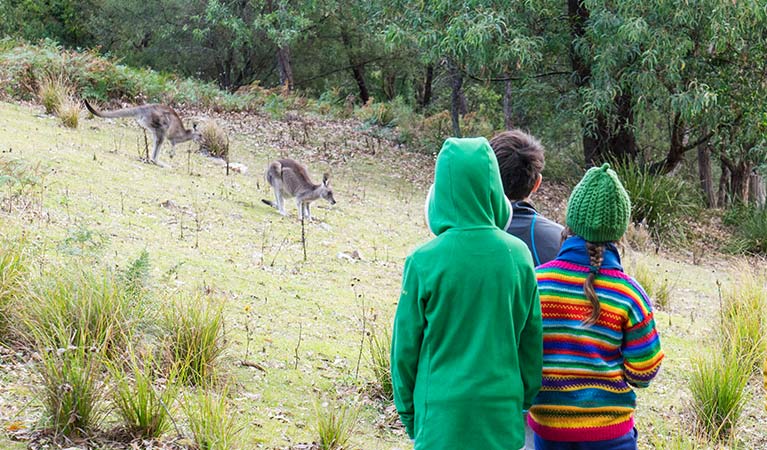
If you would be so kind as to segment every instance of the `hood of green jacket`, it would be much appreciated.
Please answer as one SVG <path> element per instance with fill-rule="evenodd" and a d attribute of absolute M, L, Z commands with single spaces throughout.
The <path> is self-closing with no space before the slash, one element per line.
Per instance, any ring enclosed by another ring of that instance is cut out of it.
<path fill-rule="evenodd" d="M 429 228 L 435 235 L 439 235 L 450 229 L 457 228 L 469 228 L 487 226 L 506 229 L 511 220 L 512 212 L 510 203 L 504 194 L 497 160 L 488 140 L 481 138 L 450 138 L 445 141 L 436 161 L 435 178 L 426 201 L 426 217 Z"/>

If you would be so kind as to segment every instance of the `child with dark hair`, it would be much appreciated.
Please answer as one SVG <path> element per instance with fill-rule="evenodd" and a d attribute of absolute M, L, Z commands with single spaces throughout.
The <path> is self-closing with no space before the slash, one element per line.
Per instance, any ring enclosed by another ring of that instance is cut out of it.
<path fill-rule="evenodd" d="M 513 219 L 506 231 L 522 240 L 531 252 L 535 266 L 545 263 L 556 257 L 561 241 L 562 226 L 541 215 L 530 202 L 530 197 L 540 187 L 544 165 L 544 149 L 540 142 L 532 136 L 520 130 L 516 129 L 499 133 L 491 139 L 490 143 L 497 158 L 505 193 L 512 203 Z"/>
<path fill-rule="evenodd" d="M 605 164 L 589 170 L 574 189 L 569 200 L 566 218 L 567 236 L 556 259 L 535 269 L 539 285 L 544 331 L 544 354 L 542 387 L 530 409 L 528 421 L 535 434 L 535 449 L 540 450 L 576 449 L 581 450 L 637 450 L 637 434 L 634 425 L 635 394 L 631 387 L 646 387 L 658 372 L 663 355 L 655 325 L 650 299 L 640 285 L 623 271 L 615 244 L 626 231 L 630 216 L 630 199 L 614 171 Z"/>
<path fill-rule="evenodd" d="M 512 216 L 510 205 L 503 192 L 497 161 L 485 138 L 449 139 L 444 143 L 437 159 L 434 180 L 426 201 L 427 224 L 435 237 L 412 252 L 405 261 L 401 292 L 394 321 L 391 355 L 391 369 L 395 404 L 404 425 L 417 450 L 517 450 L 524 445 L 523 409 L 527 408 L 540 387 L 542 348 L 540 307 L 537 284 L 530 254 L 522 242 L 504 231 Z"/>

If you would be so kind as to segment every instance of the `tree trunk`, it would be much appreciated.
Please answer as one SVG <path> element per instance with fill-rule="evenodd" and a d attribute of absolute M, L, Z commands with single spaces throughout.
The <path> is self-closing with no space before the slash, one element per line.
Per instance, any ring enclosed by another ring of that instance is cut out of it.
<path fill-rule="evenodd" d="M 286 88 L 287 92 L 292 92 L 294 85 L 294 81 L 289 47 L 285 45 L 277 49 L 277 56 L 279 72 L 280 82 L 281 85 Z"/>
<path fill-rule="evenodd" d="M 342 30 L 341 35 L 342 42 L 347 51 L 349 62 L 352 69 L 352 74 L 354 79 L 357 84 L 360 94 L 360 98 L 363 104 L 367 104 L 370 98 L 364 75 L 364 64 L 359 63 L 354 55 L 351 39 L 346 30 Z"/>
<path fill-rule="evenodd" d="M 382 72 L 383 72 L 382 81 L 383 86 L 382 86 L 385 98 L 390 101 L 396 97 L 396 72 L 392 70 L 383 69 Z"/>
<path fill-rule="evenodd" d="M 749 163 L 741 162 L 731 168 L 730 181 L 730 190 L 733 201 L 737 201 L 744 204 L 747 204 L 749 200 L 749 182 L 752 169 L 751 165 Z"/>
<path fill-rule="evenodd" d="M 767 189 L 765 185 L 765 181 L 763 177 L 759 174 L 753 171 L 751 172 L 749 184 L 750 190 L 750 197 L 753 204 L 759 208 L 763 208 L 767 199 Z"/>
<path fill-rule="evenodd" d="M 511 96 L 512 96 L 512 83 L 510 79 L 508 74 L 506 74 L 505 86 L 504 93 L 503 102 L 504 124 L 506 130 L 510 130 L 514 129 L 512 116 L 513 112 Z"/>
<path fill-rule="evenodd" d="M 453 132 L 453 137 L 461 137 L 460 120 L 462 98 L 462 85 L 463 81 L 461 72 L 452 60 L 448 60 L 448 68 L 450 76 L 452 92 L 451 99 L 451 116 Z"/>
<path fill-rule="evenodd" d="M 420 105 L 423 110 L 431 103 L 432 97 L 432 88 L 434 76 L 434 67 L 432 64 L 428 64 L 426 67 L 423 90 Z"/>
<path fill-rule="evenodd" d="M 713 186 L 713 176 L 711 164 L 711 149 L 709 143 L 702 143 L 698 145 L 697 150 L 698 170 L 701 188 L 707 208 L 716 208 L 716 199 Z"/>
<path fill-rule="evenodd" d="M 719 207 L 726 207 L 729 203 L 729 197 L 728 187 L 730 184 L 730 170 L 724 160 L 720 158 L 721 166 L 721 173 L 719 182 L 718 203 L 717 201 Z"/>

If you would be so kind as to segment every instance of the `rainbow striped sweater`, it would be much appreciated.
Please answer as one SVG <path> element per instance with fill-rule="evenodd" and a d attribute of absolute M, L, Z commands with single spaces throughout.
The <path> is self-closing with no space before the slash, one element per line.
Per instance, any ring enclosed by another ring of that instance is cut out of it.
<path fill-rule="evenodd" d="M 528 418 L 530 427 L 545 440 L 576 442 L 610 440 L 628 433 L 634 426 L 635 395 L 631 387 L 646 387 L 658 372 L 663 355 L 655 326 L 651 304 L 647 295 L 635 280 L 623 273 L 615 246 L 608 245 L 603 263 L 593 285 L 602 306 L 597 323 L 588 327 L 582 324 L 591 315 L 592 307 L 583 292 L 583 285 L 589 273 L 588 255 L 582 238 L 573 237 L 566 240 L 556 259 L 536 268 L 543 318 L 544 346 L 542 387 L 533 402 Z"/>

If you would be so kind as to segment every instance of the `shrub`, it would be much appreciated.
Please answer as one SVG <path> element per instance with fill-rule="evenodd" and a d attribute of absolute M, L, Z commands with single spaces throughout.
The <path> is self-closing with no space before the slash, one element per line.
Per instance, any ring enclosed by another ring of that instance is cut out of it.
<path fill-rule="evenodd" d="M 241 430 L 234 415 L 229 411 L 227 398 L 228 388 L 218 394 L 199 388 L 196 393 L 186 397 L 183 406 L 194 440 L 200 450 L 230 450 L 239 447 L 239 434 Z"/>
<path fill-rule="evenodd" d="M 747 266 L 740 266 L 736 275 L 729 288 L 723 293 L 722 316 L 722 335 L 725 347 L 732 348 L 743 365 L 750 367 L 755 371 L 759 370 L 767 354 L 767 292 L 765 288 L 765 280 Z"/>
<path fill-rule="evenodd" d="M 387 328 L 383 331 L 378 331 L 374 328 L 369 338 L 371 363 L 377 392 L 379 396 L 388 401 L 393 400 L 393 390 L 391 377 L 390 358 L 391 335 Z"/>
<path fill-rule="evenodd" d="M 316 430 L 320 449 L 325 450 L 335 450 L 344 448 L 353 434 L 356 426 L 359 415 L 359 411 L 356 407 L 345 404 L 338 406 L 332 405 L 327 402 L 325 402 L 320 405 L 315 405 L 316 423 Z"/>
<path fill-rule="evenodd" d="M 136 356 L 131 350 L 127 362 L 127 374 L 121 365 L 110 365 L 110 372 L 115 380 L 114 401 L 117 411 L 127 432 L 134 438 L 148 439 L 161 437 L 170 427 L 171 423 L 170 409 L 175 401 L 179 390 L 173 374 L 161 381 L 151 353 Z"/>
<path fill-rule="evenodd" d="M 86 436 L 99 425 L 104 416 L 103 401 L 104 393 L 101 350 L 96 347 L 66 345 L 62 347 L 50 346 L 56 342 L 41 342 L 40 359 L 39 366 L 43 382 L 37 386 L 44 406 L 45 425 L 53 430 L 58 435 L 63 435 L 69 438 L 77 438 Z M 80 340 L 89 340 L 90 336 Z"/>
<path fill-rule="evenodd" d="M 654 238 L 659 240 L 676 239 L 684 239 L 684 235 L 686 219 L 695 215 L 701 204 L 697 188 L 690 186 L 684 180 L 670 176 L 652 174 L 649 169 L 628 163 L 629 164 L 614 164 L 615 169 L 630 197 L 632 207 L 631 218 L 634 223 L 645 222 Z"/>
<path fill-rule="evenodd" d="M 752 367 L 741 363 L 738 353 L 732 348 L 726 348 L 722 351 L 694 360 L 692 373 L 689 385 L 692 395 L 692 402 L 697 424 L 700 430 L 712 440 L 721 441 L 728 439 L 734 431 L 743 409 L 746 400 L 745 395 L 745 388 L 752 371 Z"/>
<path fill-rule="evenodd" d="M 203 126 L 200 131 L 202 138 L 200 144 L 200 151 L 208 154 L 214 157 L 224 158 L 228 158 L 229 150 L 229 139 L 225 130 L 219 126 L 216 122 L 211 120 L 206 122 Z"/>
<path fill-rule="evenodd" d="M 176 371 L 181 382 L 194 385 L 209 384 L 214 380 L 219 371 L 220 359 L 225 349 L 225 342 L 223 336 L 223 304 L 214 304 L 211 299 L 204 299 L 196 296 L 185 301 L 181 299 L 176 302 L 176 307 L 166 310 L 164 324 L 167 333 L 165 345 L 172 369 Z"/>

